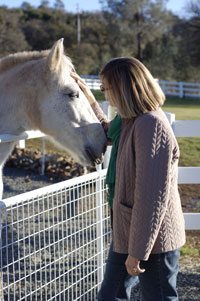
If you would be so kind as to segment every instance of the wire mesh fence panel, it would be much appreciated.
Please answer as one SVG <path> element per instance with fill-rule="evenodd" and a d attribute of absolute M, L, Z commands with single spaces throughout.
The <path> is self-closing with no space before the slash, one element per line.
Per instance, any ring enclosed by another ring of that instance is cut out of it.
<path fill-rule="evenodd" d="M 108 209 L 105 197 L 106 193 L 105 184 L 105 172 L 101 171 L 36 190 L 22 195 L 4 200 L 6 206 L 2 220 L 1 251 L 0 255 L 1 267 L 1 284 L 4 300 L 46 300 L 70 301 L 75 300 L 90 301 L 95 300 L 96 293 L 101 280 L 103 265 L 110 239 L 110 225 Z"/>

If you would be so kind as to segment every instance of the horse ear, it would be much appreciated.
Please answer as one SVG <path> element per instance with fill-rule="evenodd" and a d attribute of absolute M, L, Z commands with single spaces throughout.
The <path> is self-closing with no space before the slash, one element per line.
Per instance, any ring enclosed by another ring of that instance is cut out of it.
<path fill-rule="evenodd" d="M 64 53 L 64 48 L 63 43 L 64 39 L 62 38 L 55 43 L 50 51 L 49 56 L 48 54 L 47 61 L 48 66 L 52 72 L 58 69 L 60 65 L 62 57 Z"/>

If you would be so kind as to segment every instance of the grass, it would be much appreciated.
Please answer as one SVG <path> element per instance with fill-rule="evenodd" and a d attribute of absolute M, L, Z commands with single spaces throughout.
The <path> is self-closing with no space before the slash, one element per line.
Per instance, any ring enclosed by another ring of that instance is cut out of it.
<path fill-rule="evenodd" d="M 200 99 L 196 99 L 182 98 L 184 99 L 176 98 L 167 98 L 167 99 L 164 106 L 163 105 L 163 110 L 169 112 L 174 113 L 176 117 L 176 120 L 196 120 L 200 119 Z M 194 138 L 179 138 L 177 139 L 179 144 L 181 155 L 179 163 L 180 166 L 200 166 L 200 137 L 196 137 Z"/>
<path fill-rule="evenodd" d="M 167 99 L 163 107 L 163 110 L 166 111 L 173 113 L 176 115 L 176 119 L 179 120 L 195 120 L 200 119 L 200 99 L 194 99 L 182 98 L 184 99 L 176 98 L 167 98 Z"/>
<path fill-rule="evenodd" d="M 190 257 L 197 263 L 199 263 L 200 250 L 199 241 L 200 235 L 200 231 L 193 231 L 190 230 L 186 231 L 186 243 L 180 250 L 181 256 L 182 258 L 185 257 L 189 256 Z"/>
<path fill-rule="evenodd" d="M 181 256 L 190 256 L 194 257 L 199 256 L 199 249 L 197 248 L 193 248 L 195 247 L 186 244 L 186 245 L 181 248 L 180 253 L 181 251 Z"/>
<path fill-rule="evenodd" d="M 179 138 L 177 139 L 179 146 L 181 155 L 180 158 L 179 162 L 179 166 L 200 166 L 200 138 L 198 137 L 196 138 Z"/>

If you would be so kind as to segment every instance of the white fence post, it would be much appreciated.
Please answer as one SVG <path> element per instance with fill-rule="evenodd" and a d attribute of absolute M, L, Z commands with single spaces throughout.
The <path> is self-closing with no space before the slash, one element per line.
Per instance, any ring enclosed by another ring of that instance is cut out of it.
<path fill-rule="evenodd" d="M 107 149 L 105 154 L 104 157 L 103 167 L 106 168 L 108 167 L 109 163 L 110 157 L 112 146 L 107 146 Z M 115 117 L 116 113 L 116 108 L 109 105 L 108 104 L 107 113 L 108 119 L 111 120 Z"/>
<path fill-rule="evenodd" d="M 2 201 L 0 201 L 0 250 L 1 254 L 0 263 L 0 300 L 3 301 L 4 301 L 3 286 L 3 279 L 2 262 L 2 231 L 3 219 L 5 218 L 6 214 L 6 206 L 4 202 Z"/>
<path fill-rule="evenodd" d="M 26 144 L 25 140 L 19 140 L 18 145 L 19 148 L 24 149 Z"/>
<path fill-rule="evenodd" d="M 183 87 L 183 82 L 179 82 L 179 97 L 182 98 L 183 98 L 184 94 Z"/>
<path fill-rule="evenodd" d="M 173 129 L 173 124 L 175 121 L 175 114 L 174 113 L 166 112 L 165 113 L 165 114 L 169 122 Z"/>
<path fill-rule="evenodd" d="M 104 273 L 103 268 L 104 261 L 103 254 L 103 210 L 102 185 L 101 166 L 102 165 L 97 165 L 96 167 L 99 172 L 99 176 L 96 182 L 96 197 L 97 203 L 96 210 L 97 218 L 96 216 L 97 234 L 97 265 L 98 269 L 97 274 L 97 278 L 98 288 L 100 288 L 101 282 L 102 282 Z"/>

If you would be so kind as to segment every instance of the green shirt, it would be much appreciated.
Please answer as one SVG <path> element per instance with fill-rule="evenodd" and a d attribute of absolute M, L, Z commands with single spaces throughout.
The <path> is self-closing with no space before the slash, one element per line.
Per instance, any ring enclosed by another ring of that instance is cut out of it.
<path fill-rule="evenodd" d="M 118 115 L 116 115 L 114 119 L 111 121 L 110 126 L 107 133 L 108 138 L 110 139 L 112 143 L 112 147 L 110 159 L 106 177 L 106 182 L 108 189 L 108 202 L 110 206 L 111 207 L 112 207 L 114 195 L 115 186 L 116 166 L 117 155 L 119 142 L 120 135 L 121 129 L 122 120 L 120 116 Z"/>

